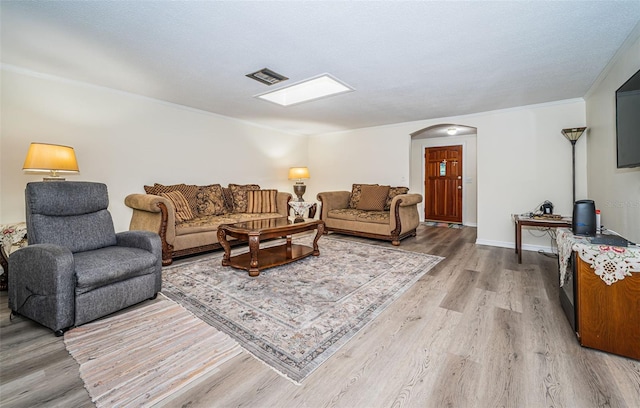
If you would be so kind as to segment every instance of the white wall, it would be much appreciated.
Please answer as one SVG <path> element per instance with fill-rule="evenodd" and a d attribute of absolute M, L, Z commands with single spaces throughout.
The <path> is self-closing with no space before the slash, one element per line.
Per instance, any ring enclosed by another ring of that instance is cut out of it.
<path fill-rule="evenodd" d="M 382 126 L 374 128 L 359 129 L 351 131 L 309 136 L 309 168 L 311 177 L 307 182 L 308 187 L 305 196 L 306 201 L 315 200 L 317 192 L 342 190 L 351 191 L 352 183 L 375 183 L 394 186 L 409 186 L 409 155 L 411 142 L 409 133 L 399 130 L 397 126 Z"/>
<path fill-rule="evenodd" d="M 588 159 L 588 182 L 589 198 L 593 199 L 602 213 L 602 225 L 615 231 L 634 242 L 640 242 L 640 168 L 624 169 L 617 169 L 616 156 L 615 91 L 640 68 L 640 23 L 631 37 L 605 71 L 601 78 L 588 93 L 586 100 L 587 125 L 590 131 L 587 141 Z"/>
<path fill-rule="evenodd" d="M 3 66 L 0 111 L 2 115 L 0 149 L 0 224 L 24 220 L 24 188 L 27 182 L 42 180 L 40 175 L 25 175 L 21 169 L 30 141 L 69 145 L 75 148 L 81 174 L 67 176 L 67 180 L 86 180 L 106 183 L 109 190 L 111 211 L 117 231 L 127 230 L 131 212 L 124 204 L 124 198 L 130 193 L 143 191 L 143 185 L 156 182 L 164 184 L 182 183 L 197 184 L 259 183 L 262 187 L 292 192 L 292 182 L 286 179 L 289 166 L 307 165 L 307 138 L 288 134 L 196 110 L 112 90 L 37 74 Z"/>
<path fill-rule="evenodd" d="M 478 243 L 508 247 L 514 247 L 514 226 L 510 214 L 532 211 L 546 199 L 554 203 L 556 213 L 570 215 L 572 211 L 572 186 L 571 145 L 561 133 L 562 128 L 585 126 L 585 105 L 583 99 L 577 99 L 478 114 L 404 123 L 345 132 L 312 136 L 309 141 L 310 161 L 318 175 L 313 181 L 317 191 L 330 188 L 350 189 L 351 182 L 373 182 L 389 184 L 407 184 L 403 178 L 409 173 L 409 186 L 412 191 L 422 191 L 422 144 L 418 141 L 410 142 L 410 134 L 426 127 L 444 123 L 454 123 L 477 128 L 477 179 L 478 207 L 477 211 Z M 576 143 L 576 199 L 587 198 L 586 163 L 586 141 L 584 136 Z M 525 232 L 522 245 L 526 249 L 550 248 L 552 242 L 548 237 L 538 238 Z"/>

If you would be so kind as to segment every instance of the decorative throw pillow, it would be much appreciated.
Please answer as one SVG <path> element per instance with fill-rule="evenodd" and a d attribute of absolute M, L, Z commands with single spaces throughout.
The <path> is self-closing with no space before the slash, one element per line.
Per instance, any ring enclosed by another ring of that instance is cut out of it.
<path fill-rule="evenodd" d="M 386 201 L 388 196 L 390 187 L 388 186 L 375 186 L 363 185 L 361 189 L 361 196 L 356 208 L 356 209 L 360 210 L 383 211 L 385 206 Z"/>
<path fill-rule="evenodd" d="M 391 203 L 394 197 L 398 195 L 405 194 L 409 193 L 409 188 L 407 187 L 390 187 L 388 197 L 385 206 L 384 210 L 390 210 Z"/>
<path fill-rule="evenodd" d="M 223 187 L 222 189 L 223 197 L 225 208 L 225 212 L 228 213 L 232 213 L 233 211 L 233 196 L 230 189 L 227 187 Z"/>
<path fill-rule="evenodd" d="M 277 212 L 276 203 L 277 190 L 270 189 L 272 190 L 251 190 L 247 191 L 247 213 L 273 213 Z"/>
<path fill-rule="evenodd" d="M 229 184 L 229 188 L 231 192 L 233 199 L 233 213 L 247 213 L 247 191 L 260 189 L 259 185 L 254 184 L 242 185 L 233 184 Z"/>
<path fill-rule="evenodd" d="M 362 186 L 368 185 L 371 186 L 375 186 L 378 184 L 353 184 L 352 186 L 352 190 L 349 203 L 348 208 L 352 209 L 356 209 L 361 196 L 361 190 Z"/>
<path fill-rule="evenodd" d="M 196 197 L 199 187 L 195 185 L 187 185 L 183 183 L 174 185 L 170 185 L 166 186 L 155 182 L 154 186 L 144 186 L 145 192 L 148 194 L 159 195 L 162 193 L 167 193 L 173 191 L 180 191 L 188 203 L 192 213 L 197 213 L 198 209 Z"/>
<path fill-rule="evenodd" d="M 175 214 L 176 222 L 182 222 L 190 220 L 194 218 L 192 211 L 183 194 L 179 190 L 167 192 L 158 194 L 162 197 L 169 199 L 173 204 L 175 208 Z"/>
<path fill-rule="evenodd" d="M 205 186 L 200 187 L 199 191 L 196 196 L 197 204 L 197 211 L 198 215 L 223 215 L 226 211 L 223 197 L 222 188 L 218 183 L 213 185 Z"/>

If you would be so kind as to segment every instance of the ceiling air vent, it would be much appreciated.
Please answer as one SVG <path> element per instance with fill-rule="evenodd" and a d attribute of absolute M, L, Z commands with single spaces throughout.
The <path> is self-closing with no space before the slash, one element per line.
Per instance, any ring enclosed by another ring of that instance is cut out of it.
<path fill-rule="evenodd" d="M 267 85 L 272 85 L 289 79 L 289 78 L 274 72 L 266 68 L 260 70 L 250 74 L 245 75 L 248 77 L 258 81 Z"/>

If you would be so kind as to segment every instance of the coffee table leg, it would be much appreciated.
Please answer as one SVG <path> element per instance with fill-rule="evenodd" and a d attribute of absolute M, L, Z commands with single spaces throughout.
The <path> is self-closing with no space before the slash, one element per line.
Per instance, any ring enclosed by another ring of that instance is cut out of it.
<path fill-rule="evenodd" d="M 324 223 L 317 224 L 317 228 L 316 235 L 313 242 L 313 250 L 312 255 L 315 256 L 319 256 L 320 252 L 319 253 L 318 241 L 323 234 L 324 232 Z"/>
<path fill-rule="evenodd" d="M 250 263 L 249 276 L 253 277 L 258 276 L 260 272 L 258 266 L 259 241 L 259 235 L 250 235 L 248 239 L 249 241 Z"/>
<path fill-rule="evenodd" d="M 217 232 L 218 241 L 223 248 L 224 249 L 224 253 L 222 261 L 222 265 L 225 266 L 229 266 L 230 264 L 230 255 L 231 247 L 227 240 L 226 239 L 226 232 L 223 228 L 219 228 Z"/>

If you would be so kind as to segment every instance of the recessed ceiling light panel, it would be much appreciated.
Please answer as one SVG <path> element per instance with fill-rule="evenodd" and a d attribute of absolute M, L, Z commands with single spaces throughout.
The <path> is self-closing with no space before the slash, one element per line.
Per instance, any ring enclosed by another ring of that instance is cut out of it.
<path fill-rule="evenodd" d="M 284 106 L 288 106 L 322 98 L 348 92 L 354 91 L 354 89 L 333 77 L 328 74 L 324 74 L 317 77 L 302 81 L 287 87 L 257 95 L 255 97 Z"/>
<path fill-rule="evenodd" d="M 289 79 L 286 77 L 273 71 L 266 68 L 263 69 L 247 75 L 246 76 L 269 86 Z"/>

